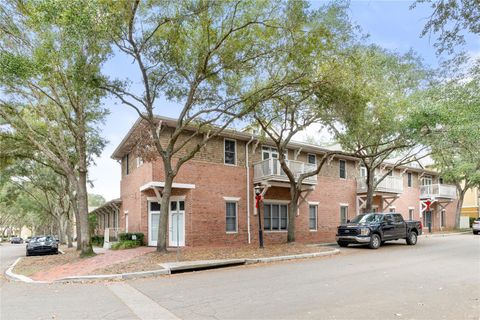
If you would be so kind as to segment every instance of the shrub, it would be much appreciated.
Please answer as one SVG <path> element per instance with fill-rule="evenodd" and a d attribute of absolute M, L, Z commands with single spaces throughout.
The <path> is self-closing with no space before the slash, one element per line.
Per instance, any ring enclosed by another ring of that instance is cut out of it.
<path fill-rule="evenodd" d="M 103 246 L 104 242 L 104 236 L 103 236 L 96 235 L 91 237 L 91 241 L 92 245 L 97 246 Z"/>
<path fill-rule="evenodd" d="M 117 243 L 113 244 L 112 243 L 111 249 L 116 250 L 127 249 L 139 247 L 142 244 L 138 241 L 134 240 L 123 240 Z"/>
<path fill-rule="evenodd" d="M 474 220 L 477 218 L 474 217 L 469 217 L 469 222 L 470 228 L 472 228 Z"/>
<path fill-rule="evenodd" d="M 120 233 L 119 236 L 119 240 L 122 241 L 135 241 L 139 242 L 139 245 L 143 245 L 144 235 L 143 233 Z M 135 240 L 132 238 L 136 238 Z"/>

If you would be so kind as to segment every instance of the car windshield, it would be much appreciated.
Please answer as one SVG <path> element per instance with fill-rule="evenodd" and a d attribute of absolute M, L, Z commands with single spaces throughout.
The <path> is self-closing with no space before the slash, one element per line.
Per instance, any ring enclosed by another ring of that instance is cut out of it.
<path fill-rule="evenodd" d="M 39 237 L 35 237 L 30 240 L 33 242 L 42 242 L 51 241 L 54 239 L 50 236 L 41 236 Z"/>
<path fill-rule="evenodd" d="M 368 223 L 380 222 L 382 218 L 382 215 L 378 214 L 370 213 L 372 214 L 365 214 L 359 215 L 352 219 L 350 222 L 353 223 L 363 224 Z"/>

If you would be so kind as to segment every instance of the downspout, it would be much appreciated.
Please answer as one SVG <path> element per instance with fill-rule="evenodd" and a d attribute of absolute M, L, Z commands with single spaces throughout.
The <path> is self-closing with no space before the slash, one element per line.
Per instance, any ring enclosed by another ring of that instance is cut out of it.
<path fill-rule="evenodd" d="M 250 221 L 250 180 L 249 173 L 250 175 L 249 164 L 249 150 L 248 148 L 251 143 L 254 139 L 253 135 L 250 140 L 247 142 L 246 147 L 246 153 L 245 151 L 246 157 L 245 163 L 246 165 L 246 176 L 247 174 L 246 181 L 246 188 L 247 192 L 246 196 L 247 206 L 247 224 L 248 244 L 252 243 L 251 242 L 251 238 Z"/>

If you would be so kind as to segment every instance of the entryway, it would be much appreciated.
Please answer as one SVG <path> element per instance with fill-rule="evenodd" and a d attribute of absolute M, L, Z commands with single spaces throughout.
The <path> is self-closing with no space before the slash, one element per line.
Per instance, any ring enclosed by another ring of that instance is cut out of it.
<path fill-rule="evenodd" d="M 176 198 L 172 197 L 170 203 L 168 223 L 169 225 L 169 239 L 168 246 L 174 247 L 181 246 L 185 246 L 185 202 L 184 198 Z M 160 211 L 160 204 L 155 201 L 148 201 L 148 208 L 149 209 L 148 216 L 148 246 L 157 246 Z"/>

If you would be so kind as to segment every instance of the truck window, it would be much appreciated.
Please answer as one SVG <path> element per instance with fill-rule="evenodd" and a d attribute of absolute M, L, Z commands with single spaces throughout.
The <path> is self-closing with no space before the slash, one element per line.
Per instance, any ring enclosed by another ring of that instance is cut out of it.
<path fill-rule="evenodd" d="M 404 220 L 401 214 L 394 214 L 393 217 L 394 217 L 394 221 L 395 223 L 404 222 Z"/>

